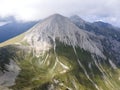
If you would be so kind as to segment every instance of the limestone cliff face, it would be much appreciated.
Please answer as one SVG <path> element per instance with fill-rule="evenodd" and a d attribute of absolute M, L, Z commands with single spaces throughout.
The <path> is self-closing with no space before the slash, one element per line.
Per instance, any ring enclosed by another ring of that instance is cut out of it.
<path fill-rule="evenodd" d="M 97 45 L 97 42 L 94 41 L 89 38 L 90 34 L 87 32 L 81 29 L 80 29 L 75 25 L 67 18 L 58 14 L 54 14 L 56 15 L 53 15 L 49 17 L 44 20 L 42 21 L 44 22 L 39 23 L 30 30 L 29 31 L 26 35 L 24 39 L 25 40 L 26 40 L 29 45 L 30 43 L 30 46 L 34 47 L 38 52 L 44 50 L 49 50 L 51 47 L 55 46 L 56 42 L 54 41 L 58 40 L 63 43 L 67 45 L 72 45 L 73 47 L 77 47 L 77 46 L 81 48 L 83 48 L 83 49 L 100 56 L 103 57 L 105 56 L 103 55 L 101 50 L 100 49 Z"/>

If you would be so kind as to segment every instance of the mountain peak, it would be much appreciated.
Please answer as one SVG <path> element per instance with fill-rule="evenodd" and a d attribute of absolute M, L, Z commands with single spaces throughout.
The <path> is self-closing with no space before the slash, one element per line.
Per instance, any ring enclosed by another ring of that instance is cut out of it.
<path fill-rule="evenodd" d="M 74 15 L 69 18 L 73 21 L 84 23 L 87 22 L 81 18 L 77 15 Z"/>
<path fill-rule="evenodd" d="M 99 49 L 96 45 L 96 43 L 90 39 L 89 35 L 85 31 L 80 29 L 67 18 L 63 16 L 58 14 L 55 14 L 47 18 L 40 23 L 35 26 L 30 30 L 29 31 L 26 35 L 24 39 L 25 40 L 26 40 L 28 44 L 34 48 L 39 52 L 41 51 L 48 50 L 53 47 L 56 46 L 56 40 L 57 40 L 62 43 L 66 45 L 69 45 L 75 47 L 79 47 L 84 48 L 82 49 L 92 52 L 90 53 L 95 53 L 97 55 L 103 56 L 102 52 Z"/>
<path fill-rule="evenodd" d="M 65 17 L 60 14 L 57 13 L 50 16 L 51 17 Z"/>
<path fill-rule="evenodd" d="M 67 18 L 59 14 L 54 14 L 45 19 L 62 19 Z"/>
<path fill-rule="evenodd" d="M 87 22 L 81 18 L 77 15 L 73 15 L 75 16 L 71 16 L 70 19 L 73 23 L 79 27 L 81 27 L 81 29 L 85 29 L 85 24 L 89 23 Z"/>
<path fill-rule="evenodd" d="M 100 21 L 97 21 L 92 24 L 97 25 L 98 25 L 102 27 L 112 27 L 112 25 L 111 24 Z"/>

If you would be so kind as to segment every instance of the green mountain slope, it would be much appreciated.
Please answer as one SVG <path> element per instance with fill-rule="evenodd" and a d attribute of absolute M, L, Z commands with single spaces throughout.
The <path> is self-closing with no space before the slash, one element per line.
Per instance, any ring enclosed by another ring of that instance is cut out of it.
<path fill-rule="evenodd" d="M 75 25 L 66 18 L 62 16 L 58 15 L 54 15 L 46 19 L 39 26 L 39 24 L 34 27 L 26 33 L 2 44 L 1 43 L 0 52 L 0 89 L 6 90 L 6 88 L 9 90 L 119 90 L 120 86 L 120 71 L 117 65 L 114 64 L 112 59 L 106 51 L 100 47 L 97 46 L 102 44 L 97 42 L 97 38 L 94 38 L 95 40 L 90 39 L 90 37 L 95 37 L 90 34 L 89 33 L 77 28 Z M 17 41 L 17 44 L 13 44 L 16 43 Z"/>
<path fill-rule="evenodd" d="M 94 57 L 96 58 L 94 61 L 90 53 L 83 50 L 78 47 L 75 48 L 77 53 L 77 55 L 76 55 L 72 46 L 65 46 L 65 45 L 61 43 L 57 43 L 59 44 L 56 47 L 56 51 L 55 51 L 52 49 L 42 55 L 38 57 L 34 56 L 34 54 L 33 52 L 29 53 L 27 53 L 23 50 L 15 49 L 17 48 L 12 48 L 14 51 L 11 56 L 7 56 L 6 59 L 13 58 L 13 59 L 18 65 L 21 69 L 21 70 L 15 81 L 16 84 L 10 87 L 11 89 L 16 90 L 49 90 L 49 88 L 53 88 L 53 90 L 119 90 L 120 81 L 119 80 L 119 74 L 120 76 L 119 69 L 117 68 L 115 69 L 111 67 L 111 65 L 108 60 L 104 60 L 96 56 Z M 6 47 L 5 47 L 8 51 L 6 54 L 12 50 L 8 49 L 12 47 L 8 46 Z M 3 54 L 0 56 L 2 57 Z M 3 53 L 2 51 L 0 52 Z"/>

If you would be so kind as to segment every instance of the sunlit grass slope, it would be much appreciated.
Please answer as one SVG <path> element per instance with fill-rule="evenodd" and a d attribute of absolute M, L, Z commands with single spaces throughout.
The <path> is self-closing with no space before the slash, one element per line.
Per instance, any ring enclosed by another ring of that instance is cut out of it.
<path fill-rule="evenodd" d="M 4 42 L 0 43 L 0 47 L 2 47 L 8 45 L 14 44 L 20 42 L 24 37 L 25 33 L 24 33 L 22 34 L 21 34 L 15 37 L 8 40 Z"/>
<path fill-rule="evenodd" d="M 12 47 L 6 47 L 7 50 L 10 50 L 10 54 L 12 48 L 14 50 L 14 54 L 11 55 L 7 58 L 9 59 L 10 58 L 14 59 L 21 69 L 21 70 L 17 78 L 16 77 L 15 85 L 11 87 L 13 90 L 48 90 L 51 88 L 53 88 L 53 90 L 119 90 L 120 86 L 119 75 L 120 77 L 120 72 L 119 68 L 115 69 L 112 68 L 108 60 L 103 60 L 102 58 L 96 57 L 95 56 L 95 61 L 92 57 L 91 53 L 88 52 L 78 47 L 75 47 L 76 52 L 75 54 L 74 50 L 72 46 L 65 45 L 61 43 L 57 42 L 56 43 L 56 50 L 52 49 L 46 52 L 42 55 L 38 57 L 37 55 L 36 57 L 34 52 L 28 53 L 27 53 L 22 50 L 15 49 L 14 48 L 14 46 L 11 48 Z"/>

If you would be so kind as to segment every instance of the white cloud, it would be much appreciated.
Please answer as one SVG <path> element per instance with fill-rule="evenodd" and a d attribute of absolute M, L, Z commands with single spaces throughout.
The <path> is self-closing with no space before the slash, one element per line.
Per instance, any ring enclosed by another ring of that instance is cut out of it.
<path fill-rule="evenodd" d="M 16 17 L 16 19 L 21 20 L 27 21 L 30 20 L 36 20 L 47 17 L 48 16 L 54 13 L 59 13 L 66 16 L 70 16 L 76 14 L 77 14 L 82 17 L 88 20 L 102 20 L 108 22 L 110 22 L 117 25 L 120 25 L 120 11 L 119 13 L 120 7 L 120 0 L 0 0 L 0 17 L 12 16 L 12 15 Z"/>

